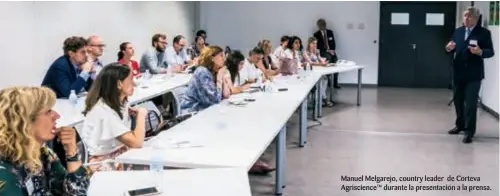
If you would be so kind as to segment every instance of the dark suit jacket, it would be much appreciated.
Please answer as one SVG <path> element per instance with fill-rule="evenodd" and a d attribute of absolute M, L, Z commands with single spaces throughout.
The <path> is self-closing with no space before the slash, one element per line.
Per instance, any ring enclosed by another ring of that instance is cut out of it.
<path fill-rule="evenodd" d="M 467 39 L 465 39 L 465 35 L 466 29 L 464 26 L 457 28 L 454 32 L 452 36 L 452 40 L 456 43 L 455 49 L 449 52 L 455 54 L 453 61 L 453 80 L 461 82 L 476 81 L 484 79 L 484 63 L 483 59 L 492 57 L 494 54 L 491 35 L 490 31 L 478 25 L 476 25 L 469 35 Z M 482 56 L 472 54 L 468 48 L 470 40 L 477 40 L 477 44 L 482 50 Z"/>
<path fill-rule="evenodd" d="M 320 51 L 321 52 L 326 52 L 325 43 L 324 45 L 325 41 L 323 35 L 320 30 L 319 30 L 314 33 L 314 36 L 317 40 L 317 47 Z M 328 40 L 326 40 L 330 49 L 333 50 L 337 49 L 336 48 L 336 45 L 334 35 L 332 30 L 328 29 L 326 29 L 327 36 Z"/>
<path fill-rule="evenodd" d="M 64 55 L 54 61 L 48 70 L 42 82 L 42 86 L 50 87 L 56 94 L 57 98 L 68 98 L 72 89 L 77 93 L 83 88 L 88 91 L 93 81 L 90 76 L 86 82 L 83 77 L 77 76 L 77 71 L 71 63 L 68 56 Z"/>

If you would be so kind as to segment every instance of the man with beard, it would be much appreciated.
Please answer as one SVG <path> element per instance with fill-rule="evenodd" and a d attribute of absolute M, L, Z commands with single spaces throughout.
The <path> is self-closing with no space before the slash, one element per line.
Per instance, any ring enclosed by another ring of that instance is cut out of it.
<path fill-rule="evenodd" d="M 152 74 L 162 74 L 167 72 L 167 68 L 166 70 L 167 65 L 166 61 L 164 59 L 164 53 L 167 45 L 166 36 L 165 34 L 155 34 L 152 38 L 152 47 L 146 50 L 142 56 L 140 60 L 140 71 L 144 73 L 147 69 Z"/>

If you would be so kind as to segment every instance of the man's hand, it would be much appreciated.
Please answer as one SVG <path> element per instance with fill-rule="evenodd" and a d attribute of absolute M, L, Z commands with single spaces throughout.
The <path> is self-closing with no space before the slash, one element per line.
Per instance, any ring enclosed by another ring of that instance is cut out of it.
<path fill-rule="evenodd" d="M 469 46 L 469 49 L 472 54 L 481 55 L 482 53 L 482 49 L 478 46 L 476 46 L 472 47 L 474 46 Z"/>
<path fill-rule="evenodd" d="M 82 71 L 87 72 L 91 72 L 92 69 L 94 69 L 94 67 L 92 63 L 90 62 L 86 62 L 82 65 L 81 66 Z"/>
<path fill-rule="evenodd" d="M 256 81 L 256 79 L 254 78 L 250 79 L 249 79 L 245 82 L 248 83 L 255 83 Z"/>
<path fill-rule="evenodd" d="M 446 50 L 449 52 L 455 49 L 456 45 L 457 44 L 453 41 L 450 41 L 446 46 Z"/>
<path fill-rule="evenodd" d="M 328 51 L 333 57 L 335 54 L 335 50 L 330 50 Z"/>

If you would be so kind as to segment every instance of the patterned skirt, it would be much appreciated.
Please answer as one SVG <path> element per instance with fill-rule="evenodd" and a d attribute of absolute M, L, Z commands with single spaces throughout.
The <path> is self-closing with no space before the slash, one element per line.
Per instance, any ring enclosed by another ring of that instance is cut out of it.
<path fill-rule="evenodd" d="M 124 153 L 129 149 L 128 147 L 124 145 L 124 146 L 108 154 L 96 156 L 90 156 L 88 162 L 88 167 L 91 171 L 92 173 L 102 171 L 119 171 L 132 170 L 132 165 L 130 164 L 126 164 L 115 162 L 114 159 L 118 156 Z"/>

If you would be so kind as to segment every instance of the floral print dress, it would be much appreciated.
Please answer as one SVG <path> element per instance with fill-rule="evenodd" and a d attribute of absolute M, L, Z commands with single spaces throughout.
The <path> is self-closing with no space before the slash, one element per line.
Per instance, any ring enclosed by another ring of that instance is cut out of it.
<path fill-rule="evenodd" d="M 57 157 L 55 153 L 47 147 L 42 147 L 41 149 L 42 171 L 35 175 L 30 175 L 27 169 L 22 166 L 14 165 L 4 158 L 0 157 L 0 195 L 11 196 L 82 196 L 86 195 L 89 184 L 89 177 L 87 170 L 83 167 L 81 167 L 72 173 L 68 173 Z"/>
<path fill-rule="evenodd" d="M 213 74 L 204 66 L 199 66 L 195 71 L 189 83 L 185 94 L 181 102 L 181 109 L 185 112 L 195 112 L 203 110 L 211 106 L 219 103 L 222 99 L 222 90 L 216 86 Z"/>

